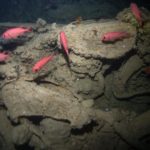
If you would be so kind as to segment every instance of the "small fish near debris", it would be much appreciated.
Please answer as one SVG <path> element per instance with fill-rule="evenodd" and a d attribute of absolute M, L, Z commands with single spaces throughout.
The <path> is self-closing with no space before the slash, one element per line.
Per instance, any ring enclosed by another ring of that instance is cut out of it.
<path fill-rule="evenodd" d="M 0 62 L 5 62 L 9 57 L 9 55 L 8 54 L 4 52 L 0 52 Z"/>
<path fill-rule="evenodd" d="M 77 26 L 78 25 L 81 24 L 82 20 L 83 20 L 81 16 L 78 16 L 74 22 Z"/>
<path fill-rule="evenodd" d="M 6 40 L 14 39 L 18 37 L 18 36 L 22 36 L 23 35 L 27 32 L 31 32 L 32 30 L 32 28 L 31 28 L 17 27 L 16 28 L 12 28 L 7 30 L 3 33 L 1 37 Z"/>
<path fill-rule="evenodd" d="M 130 8 L 139 25 L 142 26 L 143 24 L 141 12 L 136 3 L 131 3 L 130 6 Z"/>
<path fill-rule="evenodd" d="M 113 42 L 124 39 L 125 38 L 129 38 L 131 35 L 129 33 L 125 32 L 107 32 L 109 33 L 105 33 L 101 38 L 101 41 L 104 42 Z"/>
<path fill-rule="evenodd" d="M 143 71 L 145 74 L 150 75 L 150 66 L 146 67 L 145 67 Z"/>
<path fill-rule="evenodd" d="M 42 69 L 48 62 L 53 60 L 55 54 L 51 55 L 44 57 L 41 59 L 33 66 L 32 71 L 34 73 L 36 73 Z"/>
<path fill-rule="evenodd" d="M 60 43 L 62 48 L 65 52 L 67 56 L 68 60 L 69 59 L 69 55 L 68 44 L 67 38 L 65 32 L 61 31 L 60 34 Z"/>

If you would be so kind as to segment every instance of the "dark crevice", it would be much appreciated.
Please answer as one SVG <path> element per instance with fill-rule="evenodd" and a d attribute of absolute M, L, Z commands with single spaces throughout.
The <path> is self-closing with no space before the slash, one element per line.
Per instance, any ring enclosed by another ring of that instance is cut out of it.
<path fill-rule="evenodd" d="M 109 64 L 107 65 L 111 64 L 111 67 L 107 70 L 106 71 L 105 73 L 104 71 L 104 76 L 106 76 L 111 73 L 111 72 L 119 69 L 122 64 L 126 62 L 129 58 L 135 55 L 137 51 L 136 49 L 132 49 L 132 50 L 128 52 L 125 56 L 116 60 L 106 60 L 104 59 L 102 60 L 105 66 L 106 65 Z"/>
<path fill-rule="evenodd" d="M 36 125 L 40 125 L 40 122 L 45 118 L 42 116 L 29 116 L 31 117 L 27 117 L 29 121 L 30 121 L 34 124 Z"/>
<path fill-rule="evenodd" d="M 98 123 L 94 121 L 93 121 L 89 124 L 85 125 L 80 129 L 76 129 L 78 128 L 71 129 L 71 134 L 76 135 L 83 135 L 84 133 L 88 133 L 92 132 L 94 127 L 98 126 Z"/>
<path fill-rule="evenodd" d="M 15 149 L 18 150 L 34 150 L 34 147 L 29 146 L 28 144 L 23 144 L 25 145 L 19 145 L 21 146 L 15 145 Z"/>

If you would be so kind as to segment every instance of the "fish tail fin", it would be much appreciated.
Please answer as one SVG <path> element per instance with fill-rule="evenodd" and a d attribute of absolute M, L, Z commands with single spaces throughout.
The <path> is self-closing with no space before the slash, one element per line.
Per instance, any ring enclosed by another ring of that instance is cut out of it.
<path fill-rule="evenodd" d="M 143 20 L 142 19 L 138 19 L 139 26 L 142 27 L 143 27 Z"/>
<path fill-rule="evenodd" d="M 29 26 L 28 31 L 32 32 L 30 31 L 33 31 L 32 27 L 30 27 Z"/>
<path fill-rule="evenodd" d="M 133 35 L 131 33 L 127 33 L 127 37 L 132 37 Z"/>
<path fill-rule="evenodd" d="M 32 31 L 32 27 L 27 27 L 20 25 L 19 28 L 21 28 L 27 31 L 27 32 L 31 32 Z"/>
<path fill-rule="evenodd" d="M 32 30 L 33 32 L 32 27 L 28 27 L 30 28 L 26 28 L 27 33 L 28 32 L 32 32 Z"/>
<path fill-rule="evenodd" d="M 125 32 L 123 32 L 123 36 L 126 37 L 132 37 L 131 33 Z"/>

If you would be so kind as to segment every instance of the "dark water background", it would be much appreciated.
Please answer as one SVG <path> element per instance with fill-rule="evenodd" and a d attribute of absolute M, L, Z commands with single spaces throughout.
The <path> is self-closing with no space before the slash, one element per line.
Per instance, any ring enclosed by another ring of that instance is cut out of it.
<path fill-rule="evenodd" d="M 134 1 L 128 0 L 0 0 L 0 22 L 34 22 L 38 19 L 36 18 L 41 18 L 45 19 L 49 23 L 53 22 L 62 23 L 67 23 L 73 21 L 78 17 L 81 16 L 84 20 L 89 19 L 114 18 L 118 12 L 129 6 L 131 2 L 135 2 L 137 3 L 139 7 L 146 7 L 148 10 L 150 7 L 150 0 L 138 0 Z"/>

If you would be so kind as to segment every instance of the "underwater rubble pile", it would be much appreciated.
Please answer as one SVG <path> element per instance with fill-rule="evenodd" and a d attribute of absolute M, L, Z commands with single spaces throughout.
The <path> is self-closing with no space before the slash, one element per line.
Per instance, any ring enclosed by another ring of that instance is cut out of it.
<path fill-rule="evenodd" d="M 14 48 L 8 61 L 0 64 L 0 123 L 0 149 L 13 150 L 25 147 L 28 149 L 45 150 L 49 149 L 58 150 L 92 150 L 90 149 L 98 150 L 102 147 L 109 150 L 116 149 L 139 149 L 143 150 L 150 146 L 148 142 L 150 133 L 149 104 L 150 85 L 148 82 L 150 79 L 148 73 L 143 71 L 145 67 L 150 66 L 149 57 L 149 47 L 150 43 L 148 39 L 150 31 L 149 20 L 145 23 L 142 29 L 129 23 L 117 20 L 84 21 L 80 23 L 71 23 L 65 26 L 60 26 L 56 24 L 49 25 L 40 18 L 36 25 L 32 27 L 34 32 L 27 35 L 25 44 L 18 45 Z M 115 32 L 120 31 L 131 33 L 129 37 L 113 42 L 106 43 L 102 41 L 100 37 L 104 34 L 111 31 Z M 55 53 L 53 60 L 48 63 L 44 68 L 37 72 L 33 73 L 32 68 L 37 61 L 43 57 Z M 68 41 L 69 55 L 64 55 L 59 38 L 59 34 L 62 30 L 65 32 Z M 6 43 L 0 42 L 4 48 L 8 45 Z M 17 41 L 9 41 L 12 43 Z"/>

